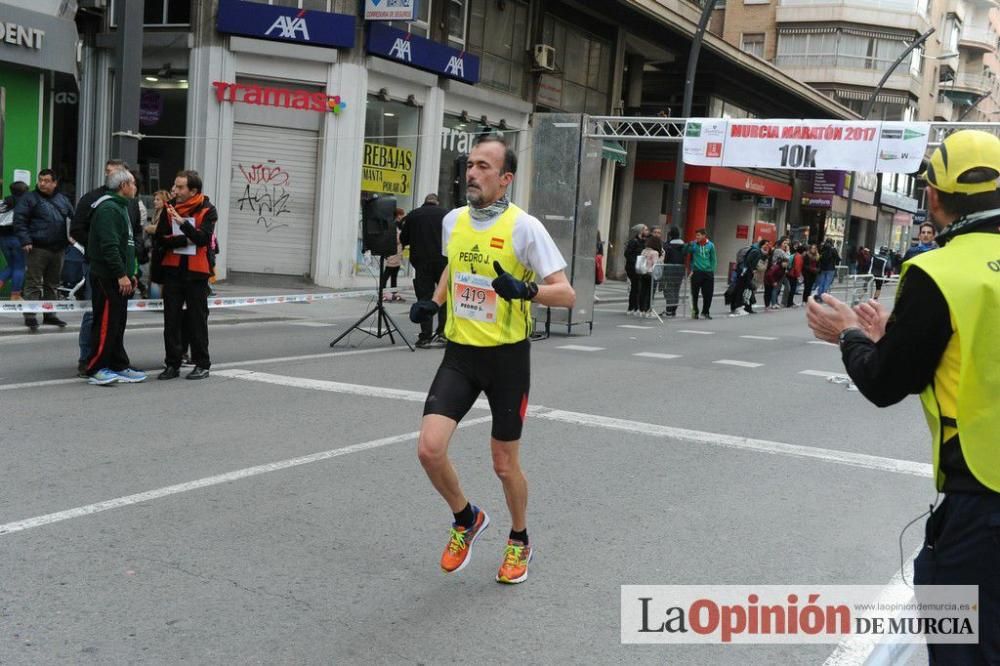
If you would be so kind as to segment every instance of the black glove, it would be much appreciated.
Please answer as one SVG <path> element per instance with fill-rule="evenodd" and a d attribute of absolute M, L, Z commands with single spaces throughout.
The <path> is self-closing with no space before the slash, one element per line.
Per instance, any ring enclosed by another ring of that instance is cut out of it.
<path fill-rule="evenodd" d="M 508 300 L 518 299 L 525 300 L 531 300 L 537 293 L 537 287 L 532 283 L 528 283 L 518 280 L 512 275 L 508 273 L 504 270 L 499 262 L 495 260 L 493 265 L 498 277 L 492 281 L 491 285 L 498 295 Z"/>
<path fill-rule="evenodd" d="M 409 317 L 412 323 L 420 323 L 431 320 L 435 314 L 439 311 L 440 307 L 437 303 L 432 300 L 422 300 L 414 303 L 411 307 Z"/>

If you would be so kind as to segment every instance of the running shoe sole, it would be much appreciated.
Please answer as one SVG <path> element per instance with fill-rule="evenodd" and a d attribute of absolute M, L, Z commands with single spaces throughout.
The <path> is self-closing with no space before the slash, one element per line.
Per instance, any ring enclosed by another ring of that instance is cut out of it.
<path fill-rule="evenodd" d="M 442 571 L 447 574 L 451 574 L 458 573 L 468 565 L 471 560 L 471 555 L 473 546 L 489 525 L 490 521 L 488 514 L 481 509 L 479 510 L 483 513 L 484 519 L 483 524 L 470 541 L 468 547 L 468 552 L 464 561 L 457 568 L 450 572 L 442 568 Z"/>
<path fill-rule="evenodd" d="M 120 381 L 120 377 L 116 376 L 104 380 L 100 380 L 93 376 L 91 376 L 88 381 L 88 384 L 92 385 L 101 386 L 108 386 Z"/>
<path fill-rule="evenodd" d="M 516 579 L 506 580 L 501 579 L 498 572 L 496 579 L 497 582 L 503 584 L 517 584 L 522 582 L 526 580 L 528 576 L 528 572 L 527 565 L 530 565 L 530 563 L 533 558 L 534 552 L 534 547 L 529 552 L 528 560 L 526 566 L 524 574 Z"/>
<path fill-rule="evenodd" d="M 122 383 L 140 383 L 146 381 L 147 377 L 146 375 L 141 378 L 130 378 L 123 375 L 119 375 L 118 381 Z"/>

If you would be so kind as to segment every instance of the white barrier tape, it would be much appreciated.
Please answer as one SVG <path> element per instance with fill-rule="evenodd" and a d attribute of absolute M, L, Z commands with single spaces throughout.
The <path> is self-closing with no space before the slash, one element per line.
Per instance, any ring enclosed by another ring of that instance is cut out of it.
<path fill-rule="evenodd" d="M 210 309 L 296 303 L 310 303 L 318 301 L 335 300 L 349 298 L 374 296 L 376 292 L 371 290 L 349 292 L 235 297 L 214 296 L 208 298 L 208 305 Z M 92 310 L 90 301 L 70 301 L 66 300 L 46 301 L 31 301 L 19 300 L 0 302 L 0 314 L 17 314 L 75 312 L 83 312 Z M 163 299 L 137 299 L 128 301 L 128 311 L 163 311 Z"/>

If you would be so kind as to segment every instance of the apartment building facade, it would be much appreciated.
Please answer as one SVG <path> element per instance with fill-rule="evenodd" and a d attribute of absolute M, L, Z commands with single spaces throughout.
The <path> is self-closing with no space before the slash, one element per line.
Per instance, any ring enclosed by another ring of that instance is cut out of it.
<path fill-rule="evenodd" d="M 1000 107 L 1000 72 L 997 51 L 1000 4 L 992 0 L 730 0 L 717 9 L 712 26 L 730 43 L 779 68 L 860 114 L 882 77 L 909 44 L 933 26 L 935 33 L 891 73 L 871 108 L 869 119 L 937 121 L 995 121 Z M 902 174 L 878 178 L 873 174 L 858 174 L 850 220 L 846 219 L 848 183 L 846 174 L 807 174 L 804 179 L 803 217 L 810 228 L 849 248 L 887 246 L 903 251 L 915 235 L 915 225 L 926 218 L 920 200 L 922 194 L 913 178 Z"/>

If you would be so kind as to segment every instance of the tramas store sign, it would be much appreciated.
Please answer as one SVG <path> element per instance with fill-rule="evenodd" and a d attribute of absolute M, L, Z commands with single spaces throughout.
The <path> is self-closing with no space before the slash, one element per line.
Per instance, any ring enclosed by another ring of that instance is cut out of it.
<path fill-rule="evenodd" d="M 305 110 L 317 112 L 332 112 L 337 115 L 346 108 L 346 103 L 341 100 L 340 96 L 300 89 L 290 89 L 252 84 L 248 85 L 219 81 L 213 82 L 217 102 L 240 103 L 259 106 L 268 106 L 298 110 Z"/>

